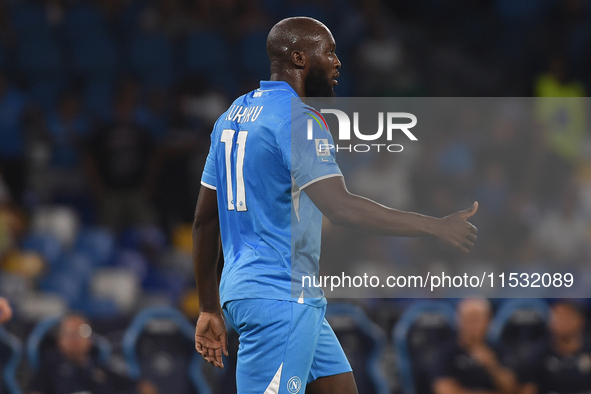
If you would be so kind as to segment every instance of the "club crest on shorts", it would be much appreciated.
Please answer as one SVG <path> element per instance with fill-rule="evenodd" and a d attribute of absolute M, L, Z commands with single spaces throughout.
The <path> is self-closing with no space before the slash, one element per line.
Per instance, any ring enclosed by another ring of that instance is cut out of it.
<path fill-rule="evenodd" d="M 292 376 L 287 383 L 287 388 L 290 394 L 295 394 L 299 393 L 302 385 L 300 378 L 296 376 Z"/>

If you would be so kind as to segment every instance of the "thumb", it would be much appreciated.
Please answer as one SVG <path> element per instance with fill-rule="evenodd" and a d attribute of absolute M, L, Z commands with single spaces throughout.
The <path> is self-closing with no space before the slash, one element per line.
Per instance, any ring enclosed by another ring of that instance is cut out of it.
<path fill-rule="evenodd" d="M 479 206 L 477 201 L 475 201 L 471 207 L 465 210 L 459 212 L 460 216 L 464 220 L 469 218 L 473 216 L 477 211 Z"/>

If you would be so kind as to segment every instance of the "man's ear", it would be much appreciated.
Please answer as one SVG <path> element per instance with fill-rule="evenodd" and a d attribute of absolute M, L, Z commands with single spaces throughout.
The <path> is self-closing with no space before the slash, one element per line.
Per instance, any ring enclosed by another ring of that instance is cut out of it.
<path fill-rule="evenodd" d="M 297 68 L 305 68 L 307 63 L 307 56 L 304 52 L 300 51 L 293 51 L 291 54 L 291 60 Z"/>

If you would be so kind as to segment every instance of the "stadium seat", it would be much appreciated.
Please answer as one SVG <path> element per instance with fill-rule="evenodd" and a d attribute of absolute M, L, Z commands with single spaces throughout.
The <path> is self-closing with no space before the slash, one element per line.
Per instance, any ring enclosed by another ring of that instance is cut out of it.
<path fill-rule="evenodd" d="M 8 394 L 21 394 L 22 392 L 16 380 L 16 372 L 22 357 L 22 345 L 19 339 L 5 330 L 3 327 L 0 327 L 0 364 L 2 376 L 0 382 L 7 391 Z"/>
<path fill-rule="evenodd" d="M 136 250 L 132 249 L 118 249 L 115 255 L 114 262 L 115 266 L 129 270 L 134 273 L 140 282 L 146 277 L 148 270 L 148 263 L 142 254 Z"/>
<path fill-rule="evenodd" d="M 109 264 L 114 252 L 114 236 L 110 229 L 98 227 L 90 227 L 81 230 L 78 235 L 78 238 L 75 244 L 74 250 L 84 254 L 89 257 L 95 266 L 103 266 Z"/>
<path fill-rule="evenodd" d="M 75 210 L 67 206 L 62 206 L 49 205 L 36 208 L 33 212 L 31 220 L 31 228 L 33 232 L 40 233 L 53 233 L 56 237 L 65 248 L 71 247 L 76 239 L 78 231 L 80 220 Z"/>
<path fill-rule="evenodd" d="M 90 293 L 92 298 L 97 299 L 111 299 L 123 313 L 127 313 L 131 312 L 137 302 L 141 290 L 139 281 L 134 272 L 130 269 L 124 268 L 109 267 L 96 270 L 90 281 Z"/>
<path fill-rule="evenodd" d="M 547 323 L 549 314 L 549 308 L 547 303 L 540 299 L 531 299 L 525 298 L 507 300 L 502 304 L 495 315 L 488 332 L 489 341 L 500 353 L 504 364 L 511 368 L 515 368 L 531 356 L 531 352 L 537 344 L 548 337 Z"/>
<path fill-rule="evenodd" d="M 69 306 L 74 308 L 77 307 L 84 294 L 85 283 L 84 279 L 79 276 L 74 272 L 67 272 L 52 272 L 39 283 L 39 289 L 45 292 L 59 295 Z"/>
<path fill-rule="evenodd" d="M 39 366 L 42 358 L 46 351 L 56 349 L 56 341 L 55 334 L 61 320 L 62 316 L 51 316 L 42 320 L 34 327 L 26 341 L 27 360 L 30 367 L 35 371 Z M 106 338 L 93 332 L 93 344 L 92 355 L 100 362 L 105 363 L 110 359 L 112 351 L 112 346 Z"/>
<path fill-rule="evenodd" d="M 37 252 L 41 255 L 50 266 L 56 265 L 62 254 L 62 245 L 57 237 L 51 233 L 32 233 L 25 238 L 22 245 L 22 249 Z"/>
<path fill-rule="evenodd" d="M 160 227 L 156 226 L 141 226 L 129 228 L 121 232 L 118 242 L 120 247 L 125 248 L 134 249 L 149 255 L 153 253 L 159 254 L 164 252 L 167 245 L 166 235 Z"/>
<path fill-rule="evenodd" d="M 25 321 L 39 321 L 47 317 L 59 315 L 66 313 L 68 308 L 64 300 L 57 294 L 41 292 L 37 292 L 33 293 L 28 293 L 18 300 L 17 303 L 19 314 Z"/>
<path fill-rule="evenodd" d="M 42 258 L 39 253 L 32 251 L 23 251 L 13 250 L 4 254 L 2 259 L 2 263 L 0 266 L 4 273 L 19 275 L 25 278 L 32 279 L 38 277 L 44 269 L 45 265 Z"/>
<path fill-rule="evenodd" d="M 145 378 L 156 384 L 162 392 L 168 392 L 180 394 L 194 393 L 203 394 L 211 394 L 211 391 L 202 374 L 201 369 L 204 362 L 202 358 L 194 349 L 194 328 L 178 310 L 167 307 L 154 307 L 145 309 L 136 316 L 126 331 L 122 343 L 130 374 L 134 378 Z"/>
<path fill-rule="evenodd" d="M 436 346 L 454 337 L 455 311 L 449 304 L 441 301 L 418 301 L 405 311 L 395 326 L 392 334 L 396 352 L 398 357 L 398 370 L 403 394 L 418 394 L 431 393 L 428 377 L 426 373 L 430 362 L 432 363 Z"/>
<path fill-rule="evenodd" d="M 359 392 L 371 394 L 387 394 L 391 391 L 380 367 L 380 360 L 384 353 L 387 341 L 385 333 L 373 322 L 369 318 L 361 308 L 346 303 L 335 303 L 327 305 L 326 317 L 338 338 L 352 366 Z"/>
<path fill-rule="evenodd" d="M 53 268 L 53 273 L 63 273 L 75 275 L 86 284 L 89 280 L 94 270 L 94 266 L 90 258 L 82 253 L 73 251 L 64 254 Z"/>
<path fill-rule="evenodd" d="M 88 297 L 81 301 L 80 309 L 85 315 L 90 316 L 96 319 L 114 319 L 120 316 L 121 314 L 120 310 L 113 300 L 109 299 L 99 299 Z"/>

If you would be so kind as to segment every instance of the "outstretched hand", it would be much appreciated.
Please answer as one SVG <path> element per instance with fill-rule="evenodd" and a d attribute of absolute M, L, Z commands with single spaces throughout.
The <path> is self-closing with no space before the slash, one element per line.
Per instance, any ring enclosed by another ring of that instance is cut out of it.
<path fill-rule="evenodd" d="M 227 344 L 227 330 L 223 319 L 220 313 L 201 312 L 196 324 L 195 339 L 195 347 L 198 353 L 202 355 L 206 361 L 215 366 L 223 369 L 222 353 L 228 357 Z"/>
<path fill-rule="evenodd" d="M 0 297 L 0 324 L 2 324 L 10 320 L 12 317 L 13 312 L 7 299 L 3 297 Z"/>
<path fill-rule="evenodd" d="M 472 217 L 478 209 L 478 202 L 474 202 L 474 204 L 468 209 L 454 213 L 441 219 L 441 225 L 439 231 L 436 235 L 445 242 L 451 246 L 456 248 L 466 253 L 472 248 L 477 238 L 477 228 L 466 220 Z"/>

